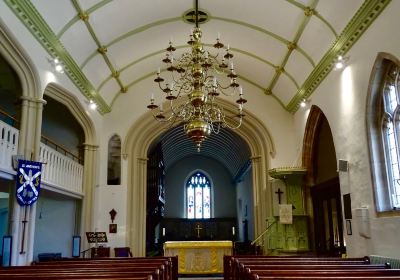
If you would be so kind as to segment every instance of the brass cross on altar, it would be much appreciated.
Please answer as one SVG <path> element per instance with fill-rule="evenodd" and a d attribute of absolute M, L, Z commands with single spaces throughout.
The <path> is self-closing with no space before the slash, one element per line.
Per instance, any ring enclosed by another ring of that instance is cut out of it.
<path fill-rule="evenodd" d="M 195 228 L 197 231 L 197 237 L 200 238 L 200 231 L 202 228 L 201 229 L 200 224 L 197 224 L 196 228 Z"/>

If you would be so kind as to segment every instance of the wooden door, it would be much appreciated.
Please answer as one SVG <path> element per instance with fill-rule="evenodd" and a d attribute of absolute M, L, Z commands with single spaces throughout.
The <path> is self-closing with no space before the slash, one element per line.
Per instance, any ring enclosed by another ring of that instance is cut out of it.
<path fill-rule="evenodd" d="M 345 249 L 343 237 L 343 229 L 341 199 L 339 180 L 337 177 L 328 181 L 312 187 L 311 191 L 313 207 L 314 219 L 315 244 L 317 254 L 322 255 L 335 256 L 339 256 L 343 253 L 345 253 Z"/>

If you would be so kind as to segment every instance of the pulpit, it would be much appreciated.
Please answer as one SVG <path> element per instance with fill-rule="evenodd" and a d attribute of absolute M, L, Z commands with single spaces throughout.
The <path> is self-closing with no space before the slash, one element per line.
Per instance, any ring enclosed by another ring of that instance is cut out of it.
<path fill-rule="evenodd" d="M 232 255 L 232 241 L 169 241 L 164 243 L 164 256 L 178 256 L 178 274 L 223 274 L 223 255 Z"/>

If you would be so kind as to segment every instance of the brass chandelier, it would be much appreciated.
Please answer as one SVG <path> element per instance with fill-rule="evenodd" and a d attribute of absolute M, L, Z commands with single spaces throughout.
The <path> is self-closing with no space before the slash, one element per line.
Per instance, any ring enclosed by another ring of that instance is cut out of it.
<path fill-rule="evenodd" d="M 195 1 L 195 28 L 193 28 L 188 44 L 190 45 L 191 51 L 183 53 L 177 60 L 173 55 L 176 50 L 171 41 L 166 49 L 166 57 L 161 61 L 166 65 L 165 69 L 170 76 L 168 80 L 161 77 L 161 71 L 158 67 L 157 75 L 154 81 L 158 84 L 169 104 L 168 114 L 164 112 L 162 105 L 159 106 L 155 104 L 155 100 L 153 95 L 151 96 L 150 103 L 147 108 L 151 109 L 156 120 L 163 122 L 168 122 L 172 125 L 177 122 L 182 122 L 184 125 L 184 131 L 188 137 L 194 141 L 199 152 L 202 143 L 212 132 L 218 134 L 221 128 L 227 127 L 231 129 L 236 129 L 240 127 L 244 116 L 243 107 L 247 100 L 243 98 L 243 92 L 237 80 L 237 75 L 234 69 L 232 60 L 233 56 L 228 46 L 224 49 L 224 44 L 220 42 L 219 34 L 217 37 L 216 42 L 213 46 L 219 52 L 215 55 L 204 49 L 201 41 L 202 33 L 198 25 L 198 1 Z M 235 101 L 238 105 L 238 110 L 237 114 L 228 116 L 217 102 L 217 97 L 221 94 L 228 96 L 235 96 L 237 93 L 239 98 Z M 227 78 L 226 85 L 221 81 L 216 78 L 225 75 Z M 225 54 L 218 53 L 225 49 Z M 178 103 L 177 100 L 183 100 Z"/>

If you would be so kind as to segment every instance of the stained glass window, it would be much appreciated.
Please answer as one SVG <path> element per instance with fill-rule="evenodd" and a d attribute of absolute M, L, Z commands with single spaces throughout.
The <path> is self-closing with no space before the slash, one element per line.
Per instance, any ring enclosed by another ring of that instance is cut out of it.
<path fill-rule="evenodd" d="M 187 211 L 187 218 L 192 219 L 211 218 L 211 186 L 208 178 L 204 174 L 200 172 L 196 172 L 189 178 L 186 184 L 186 191 L 187 195 L 186 199 Z"/>

